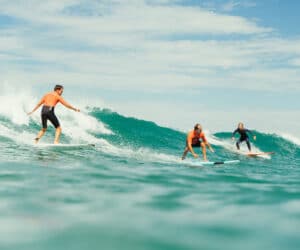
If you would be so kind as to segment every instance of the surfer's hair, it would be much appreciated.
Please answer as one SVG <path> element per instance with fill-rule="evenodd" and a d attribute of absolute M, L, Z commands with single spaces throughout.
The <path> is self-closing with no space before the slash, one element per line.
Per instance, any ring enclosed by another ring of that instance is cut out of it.
<path fill-rule="evenodd" d="M 202 129 L 201 128 L 201 126 L 198 122 L 196 125 L 195 123 L 194 130 Z"/>
<path fill-rule="evenodd" d="M 63 86 L 61 85 L 55 85 L 54 90 L 54 91 L 63 89 Z"/>

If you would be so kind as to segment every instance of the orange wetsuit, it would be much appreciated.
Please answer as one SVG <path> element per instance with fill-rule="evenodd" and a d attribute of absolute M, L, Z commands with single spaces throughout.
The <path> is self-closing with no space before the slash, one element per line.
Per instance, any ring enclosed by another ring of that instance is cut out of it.
<path fill-rule="evenodd" d="M 201 143 L 202 142 L 206 143 L 207 142 L 204 132 L 198 133 L 197 133 L 193 130 L 189 132 L 187 138 L 187 146 L 191 144 L 193 146 L 197 146 L 199 147 Z"/>

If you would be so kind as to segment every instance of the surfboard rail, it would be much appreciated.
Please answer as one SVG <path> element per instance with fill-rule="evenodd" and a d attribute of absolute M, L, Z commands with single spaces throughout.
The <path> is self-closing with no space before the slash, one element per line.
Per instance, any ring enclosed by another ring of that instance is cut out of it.
<path fill-rule="evenodd" d="M 66 144 L 62 143 L 58 144 L 44 143 L 38 143 L 33 145 L 38 148 L 60 149 L 77 149 L 86 148 L 95 147 L 95 144 L 90 143 L 86 143 L 70 144 Z"/>
<path fill-rule="evenodd" d="M 226 160 L 222 161 L 197 161 L 187 162 L 186 164 L 192 167 L 201 167 L 206 166 L 221 165 L 232 164 L 236 164 L 240 163 L 240 160 Z"/>
<path fill-rule="evenodd" d="M 251 157 L 261 156 L 274 154 L 276 152 L 258 152 L 256 153 L 247 153 L 246 156 Z"/>

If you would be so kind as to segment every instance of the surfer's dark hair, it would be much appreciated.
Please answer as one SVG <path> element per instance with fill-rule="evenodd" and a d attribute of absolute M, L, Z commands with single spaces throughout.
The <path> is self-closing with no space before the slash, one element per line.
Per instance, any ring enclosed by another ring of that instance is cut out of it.
<path fill-rule="evenodd" d="M 63 89 L 64 87 L 61 85 L 55 85 L 54 90 L 54 91 Z"/>
<path fill-rule="evenodd" d="M 200 129 L 199 128 L 199 126 L 202 126 L 198 123 L 194 126 L 194 130 Z"/>

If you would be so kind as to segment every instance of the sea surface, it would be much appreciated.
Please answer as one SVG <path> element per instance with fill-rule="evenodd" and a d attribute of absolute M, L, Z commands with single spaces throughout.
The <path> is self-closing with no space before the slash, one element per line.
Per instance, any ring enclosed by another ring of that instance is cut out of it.
<path fill-rule="evenodd" d="M 286 139 L 277 134 L 255 131 L 258 140 L 252 142 L 254 151 L 274 151 L 273 156 L 250 158 L 236 152 L 230 132 L 206 133 L 216 152 L 207 154 L 211 161 L 240 160 L 238 164 L 201 167 L 192 166 L 194 161 L 190 155 L 184 163 L 180 160 L 185 144 L 185 132 L 159 126 L 154 123 L 124 116 L 106 109 L 88 108 L 85 112 L 77 113 L 63 110 L 59 114 L 63 129 L 62 143 L 93 143 L 96 147 L 72 148 L 37 147 L 32 142 L 40 128 L 38 111 L 31 119 L 23 117 L 25 122 L 9 114 L 0 114 L 0 250 L 7 250 L 81 250 L 85 249 L 172 250 L 219 250 L 258 250 L 300 250 L 300 146 L 295 141 Z M 50 125 L 47 134 L 39 143 L 52 143 L 55 130 Z"/>

